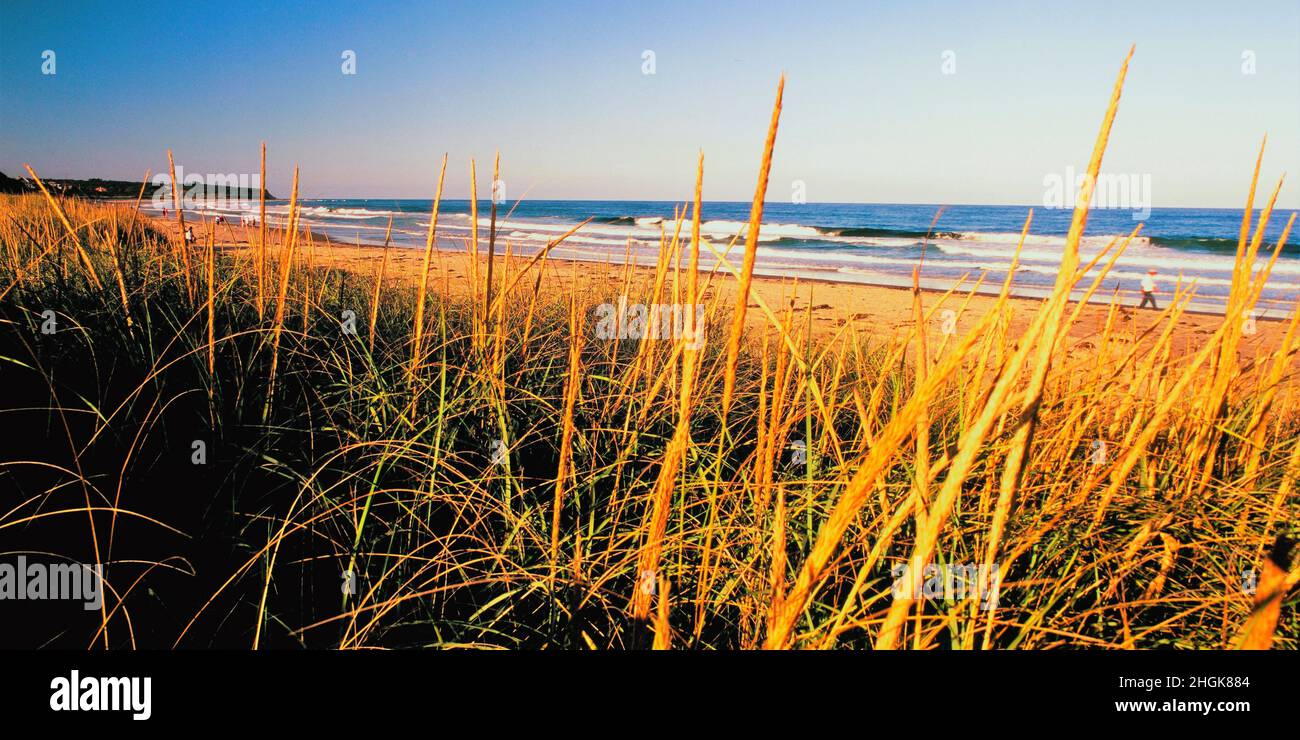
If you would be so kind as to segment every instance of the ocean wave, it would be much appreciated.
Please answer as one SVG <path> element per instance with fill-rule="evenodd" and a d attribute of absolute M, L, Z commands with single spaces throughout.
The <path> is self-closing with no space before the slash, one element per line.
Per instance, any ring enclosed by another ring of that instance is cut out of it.
<path fill-rule="evenodd" d="M 308 212 L 331 215 L 375 217 L 386 216 L 399 216 L 404 215 L 403 211 L 349 207 L 342 207 L 322 205 L 305 205 L 314 202 L 331 202 L 323 201 L 301 200 L 299 206 L 303 212 Z"/>
<path fill-rule="evenodd" d="M 909 238 L 914 240 L 923 239 L 927 237 L 934 239 L 939 238 L 961 238 L 961 232 L 940 231 L 930 232 L 906 229 L 893 229 L 873 227 L 837 227 L 821 226 L 817 228 L 825 235 L 843 237 L 880 237 Z"/>
<path fill-rule="evenodd" d="M 618 216 L 597 218 L 585 227 L 583 231 L 658 240 L 661 234 L 671 235 L 679 226 L 675 219 L 656 216 Z M 815 227 L 794 223 L 765 222 L 760 226 L 758 242 L 772 242 L 784 239 L 796 239 L 809 240 L 831 235 Z M 729 239 L 744 235 L 748 230 L 749 222 L 732 220 L 706 220 L 700 225 L 701 234 L 717 239 Z M 497 226 L 523 230 L 530 229 L 562 233 L 572 228 L 575 223 L 551 222 L 499 221 Z M 692 226 L 691 219 L 684 219 L 681 224 L 681 234 L 689 234 Z M 485 226 L 490 219 L 480 218 L 480 223 Z"/>
<path fill-rule="evenodd" d="M 756 253 L 760 259 L 768 259 L 772 258 L 798 260 L 805 263 L 814 262 L 855 265 L 891 265 L 914 266 L 918 264 L 919 255 L 906 257 L 878 255 L 867 249 L 854 252 L 823 250 L 802 250 L 759 246 Z M 944 263 L 958 268 L 981 269 L 986 265 L 986 261 L 972 260 L 949 260 Z"/>

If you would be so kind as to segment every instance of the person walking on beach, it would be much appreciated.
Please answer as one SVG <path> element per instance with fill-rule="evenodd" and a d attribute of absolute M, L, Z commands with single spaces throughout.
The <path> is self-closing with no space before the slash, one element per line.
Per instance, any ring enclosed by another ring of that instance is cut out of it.
<path fill-rule="evenodd" d="M 195 243 L 196 239 L 195 235 L 194 235 L 192 226 L 187 226 L 184 233 L 184 240 L 187 245 L 192 245 Z"/>
<path fill-rule="evenodd" d="M 1155 279 L 1157 272 L 1156 268 L 1148 269 L 1147 275 L 1142 278 L 1141 285 L 1142 299 L 1139 308 L 1146 308 L 1149 302 L 1151 309 L 1159 310 L 1155 297 L 1157 290 L 1157 285 Z"/>

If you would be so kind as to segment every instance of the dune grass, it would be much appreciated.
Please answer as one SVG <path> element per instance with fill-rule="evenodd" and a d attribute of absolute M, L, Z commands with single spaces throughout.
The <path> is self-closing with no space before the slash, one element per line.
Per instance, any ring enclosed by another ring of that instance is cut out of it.
<path fill-rule="evenodd" d="M 780 113 L 779 87 L 741 265 L 699 235 L 704 159 L 698 160 L 689 234 L 664 232 L 660 263 L 651 277 L 626 268 L 621 286 L 556 280 L 542 271 L 558 239 L 534 257 L 491 260 L 458 292 L 435 264 L 436 204 L 419 274 L 389 274 L 386 247 L 367 272 L 315 266 L 312 235 L 260 224 L 253 252 L 205 243 L 189 248 L 127 204 L 95 204 L 43 194 L 0 197 L 0 415 L 16 436 L 0 454 L 0 551 L 103 564 L 109 589 L 101 612 L 47 614 L 5 627 L 6 644 L 84 647 L 934 648 L 1296 647 L 1289 541 L 1299 513 L 1300 411 L 1294 380 L 1298 312 L 1268 354 L 1244 354 L 1242 325 L 1282 244 L 1261 242 L 1277 191 L 1253 225 L 1253 185 L 1241 233 L 1238 267 L 1224 322 L 1191 351 L 1175 351 L 1172 328 L 1192 296 L 1182 290 L 1143 341 L 1112 319 L 1089 346 L 1068 342 L 1071 292 L 1088 272 L 1077 257 L 1090 199 L 1081 196 L 1056 286 L 1021 333 L 1012 333 L 1008 282 L 992 310 L 962 319 L 963 332 L 936 332 L 940 306 L 966 307 L 957 289 L 931 304 L 914 292 L 914 323 L 903 336 L 866 336 L 850 322 L 830 336 L 813 336 L 811 313 L 769 304 L 747 287 Z M 632 303 L 705 305 L 699 343 L 684 337 L 600 338 L 595 308 L 622 296 Z M 972 599 L 895 597 L 895 567 L 906 562 L 918 588 L 926 564 L 998 563 L 1001 577 L 995 609 Z M 1098 172 L 1123 85 L 1120 71 L 1088 169 Z M 719 283 L 738 281 L 735 303 L 720 301 Z M 698 271 L 700 250 L 711 250 L 721 268 Z M 1242 589 L 1244 571 L 1260 573 L 1255 593 Z M 496 254 L 495 201 L 487 251 Z M 1126 241 L 1107 251 L 1101 269 L 1122 253 Z"/>

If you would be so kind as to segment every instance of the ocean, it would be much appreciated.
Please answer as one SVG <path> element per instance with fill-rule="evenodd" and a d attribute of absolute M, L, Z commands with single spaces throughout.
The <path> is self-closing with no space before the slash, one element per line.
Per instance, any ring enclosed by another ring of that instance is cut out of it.
<path fill-rule="evenodd" d="M 921 286 L 944 290 L 962 278 L 969 287 L 983 277 L 982 291 L 997 292 L 1005 278 L 1030 206 L 945 206 L 927 239 L 939 205 L 767 203 L 760 233 L 755 274 L 815 280 L 888 285 L 910 285 L 912 272 L 924 253 Z M 1192 310 L 1221 311 L 1231 280 L 1242 210 L 1154 208 L 1140 221 L 1133 210 L 1092 209 L 1081 249 L 1084 264 L 1116 237 L 1126 236 L 1140 222 L 1144 227 L 1106 278 L 1094 300 L 1137 304 L 1139 282 L 1148 269 L 1156 268 L 1162 306 L 1181 279 L 1183 286 L 1196 283 Z M 551 252 L 551 258 L 622 262 L 629 253 L 640 264 L 654 265 L 664 230 L 671 236 L 676 203 L 653 201 L 539 201 L 503 202 L 498 215 L 498 250 L 504 253 L 507 240 L 515 254 L 532 254 L 588 217 L 594 219 Z M 302 224 L 338 243 L 382 244 L 389 216 L 393 217 L 393 245 L 401 247 L 423 247 L 429 223 L 431 200 L 320 199 L 301 201 Z M 1072 210 L 1037 207 L 1012 285 L 1016 295 L 1039 297 L 1054 284 Z M 1273 269 L 1255 314 L 1259 319 L 1288 316 L 1300 294 L 1300 247 L 1288 245 Z M 705 202 L 702 235 L 717 251 L 725 250 L 733 237 L 747 228 L 750 206 L 748 202 Z M 469 200 L 442 201 L 437 240 L 443 249 L 464 249 L 471 230 Z M 1274 212 L 1256 267 L 1263 266 L 1291 212 Z M 268 224 L 283 225 L 288 207 L 285 200 L 268 202 Z M 486 249 L 489 201 L 479 202 L 479 238 Z M 743 236 L 727 257 L 738 268 L 743 251 Z M 241 209 L 234 203 L 203 210 L 236 215 Z M 701 250 L 701 267 L 711 268 L 715 261 L 707 246 Z M 689 234 L 688 211 L 682 233 Z"/>

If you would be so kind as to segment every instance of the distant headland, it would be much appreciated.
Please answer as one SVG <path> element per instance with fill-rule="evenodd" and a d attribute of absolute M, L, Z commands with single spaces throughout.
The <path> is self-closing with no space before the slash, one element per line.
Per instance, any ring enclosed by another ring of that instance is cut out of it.
<path fill-rule="evenodd" d="M 137 181 L 106 180 L 97 178 L 81 179 L 55 179 L 41 178 L 52 193 L 89 198 L 109 199 L 126 198 L 135 199 L 140 193 L 141 183 Z M 209 184 L 205 191 L 206 197 L 215 197 L 241 200 L 256 199 L 259 195 L 254 188 Z M 28 178 L 12 178 L 0 171 L 0 193 L 16 193 L 35 192 L 39 190 L 35 182 Z M 276 196 L 265 190 L 266 200 L 277 200 Z"/>

